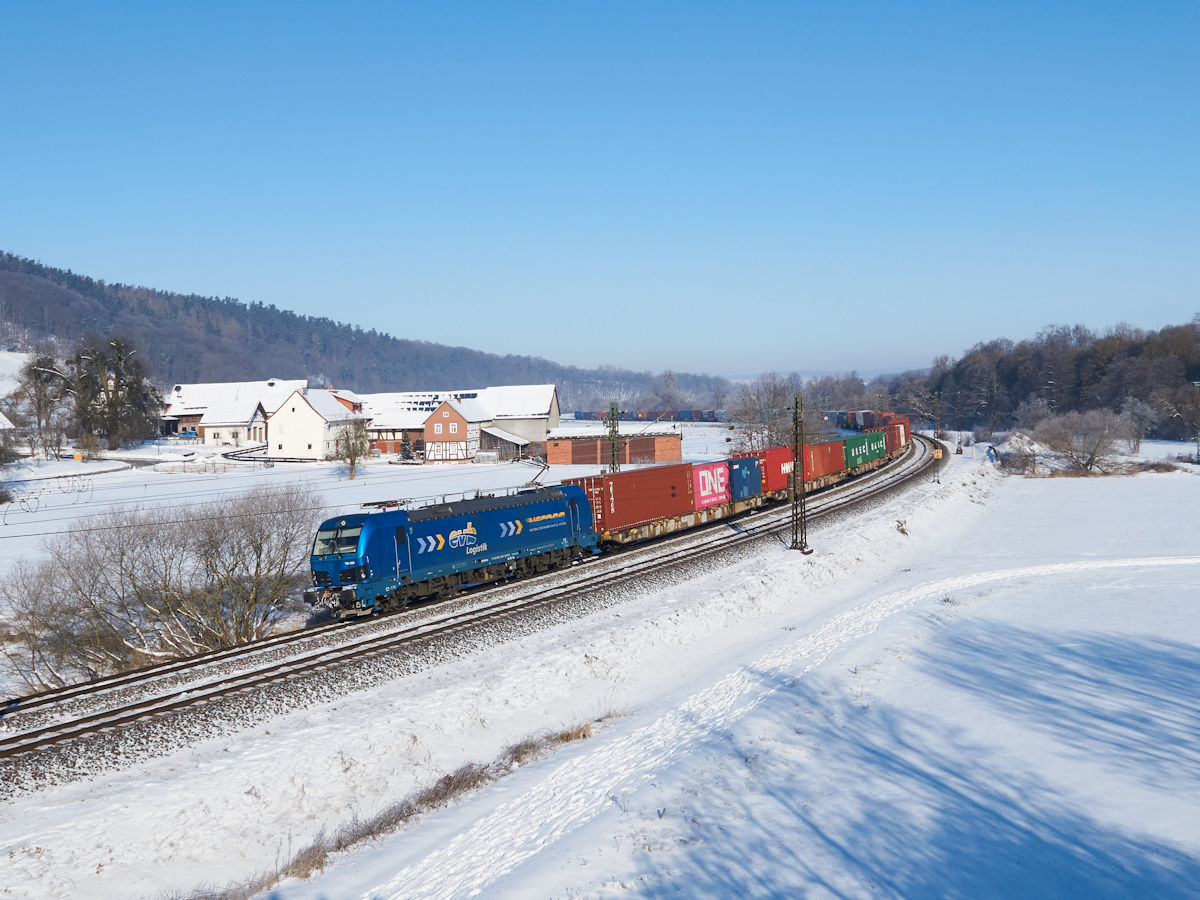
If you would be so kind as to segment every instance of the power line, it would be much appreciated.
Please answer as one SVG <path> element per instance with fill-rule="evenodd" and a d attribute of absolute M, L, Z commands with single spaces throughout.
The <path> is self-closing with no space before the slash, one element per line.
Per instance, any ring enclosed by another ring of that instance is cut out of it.
<path fill-rule="evenodd" d="M 181 517 L 169 517 L 149 522 L 95 525 L 91 527 L 69 528 L 51 531 L 25 531 L 15 534 L 0 533 L 0 541 L 53 536 L 120 529 L 155 527 L 230 519 L 281 515 L 286 513 L 344 509 L 362 505 L 358 503 L 334 503 L 292 508 L 284 510 L 254 511 L 239 513 L 226 512 L 209 516 Z M 120 513 L 122 509 L 95 512 L 94 516 L 65 516 L 48 519 L 39 519 L 38 525 L 48 522 L 75 521 Z M 436 501 L 449 495 L 471 494 L 472 488 L 419 497 L 408 498 L 415 501 Z M 173 506 L 173 510 L 209 505 L 217 500 L 211 500 L 206 504 L 189 504 L 185 506 Z M 245 497 L 237 498 L 234 494 L 222 495 L 223 498 L 246 499 L 254 489 L 250 489 Z M 516 490 L 519 486 L 514 486 L 503 490 Z"/>

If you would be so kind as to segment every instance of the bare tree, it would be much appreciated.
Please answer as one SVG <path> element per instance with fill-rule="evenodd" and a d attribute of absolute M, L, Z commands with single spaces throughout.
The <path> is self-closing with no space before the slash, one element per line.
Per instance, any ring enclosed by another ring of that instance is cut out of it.
<path fill-rule="evenodd" d="M 345 462 L 349 469 L 349 476 L 352 480 L 356 475 L 357 463 L 370 452 L 370 438 L 364 420 L 358 419 L 340 430 L 335 439 L 333 458 Z"/>
<path fill-rule="evenodd" d="M 1039 424 L 1053 416 L 1049 402 L 1035 394 L 1031 394 L 1028 398 L 1020 403 L 1014 412 L 1014 416 L 1017 426 L 1027 431 L 1034 431 Z"/>
<path fill-rule="evenodd" d="M 730 420 L 739 425 L 738 449 L 751 451 L 782 446 L 789 446 L 793 443 L 794 429 L 793 415 L 794 395 L 798 389 L 798 376 L 785 378 L 771 371 L 752 381 L 738 386 L 729 410 Z M 818 410 L 806 402 L 804 412 L 805 438 L 811 441 L 825 435 L 827 430 Z"/>
<path fill-rule="evenodd" d="M 737 387 L 729 412 L 732 420 L 740 425 L 740 449 L 757 450 L 790 444 L 792 437 L 792 389 L 788 380 L 772 371 Z"/>
<path fill-rule="evenodd" d="M 263 487 L 233 501 L 218 500 L 192 511 L 188 521 L 166 520 L 162 509 L 117 512 L 85 520 L 47 544 L 48 559 L 40 563 L 20 563 L 0 586 L 0 592 L 11 611 L 11 640 L 0 648 L 4 668 L 34 689 L 59 685 L 137 666 L 151 661 L 231 646 L 261 638 L 281 614 L 288 600 L 298 594 L 318 514 L 319 498 L 299 486 Z"/>
<path fill-rule="evenodd" d="M 1139 453 L 1141 441 L 1149 429 L 1154 423 L 1157 417 L 1155 409 L 1150 404 L 1132 397 L 1127 397 L 1122 407 L 1121 413 L 1128 427 L 1125 437 L 1130 453 Z"/>
<path fill-rule="evenodd" d="M 1122 416 L 1107 410 L 1092 410 L 1084 413 L 1071 412 L 1043 420 L 1034 431 L 1035 439 L 1064 458 L 1080 471 L 1089 473 L 1096 469 L 1102 469 L 1116 454 L 1115 443 L 1129 433 L 1129 424 Z"/>
<path fill-rule="evenodd" d="M 46 458 L 60 455 L 68 417 L 70 375 L 65 365 L 44 346 L 21 366 L 17 379 L 17 387 L 8 398 L 32 455 L 42 455 Z"/>

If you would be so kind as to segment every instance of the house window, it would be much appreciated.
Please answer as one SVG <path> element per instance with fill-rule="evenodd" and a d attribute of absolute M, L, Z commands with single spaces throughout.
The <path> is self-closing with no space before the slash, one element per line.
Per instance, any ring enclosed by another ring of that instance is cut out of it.
<path fill-rule="evenodd" d="M 282 445 L 281 443 L 277 445 L 277 449 L 282 450 Z"/>
<path fill-rule="evenodd" d="M 447 411 L 443 411 L 442 416 L 443 414 L 443 418 L 448 418 L 449 416 L 449 412 Z"/>
<path fill-rule="evenodd" d="M 449 433 L 456 434 L 458 430 L 458 423 L 452 421 L 449 426 Z"/>
<path fill-rule="evenodd" d="M 212 432 L 211 437 L 215 440 L 220 438 L 220 432 L 214 432 L 216 431 Z"/>
<path fill-rule="evenodd" d="M 442 434 L 442 423 L 435 423 L 434 428 L 434 434 Z"/>
<path fill-rule="evenodd" d="M 309 450 L 312 450 L 312 445 L 310 442 L 307 446 L 308 451 Z"/>

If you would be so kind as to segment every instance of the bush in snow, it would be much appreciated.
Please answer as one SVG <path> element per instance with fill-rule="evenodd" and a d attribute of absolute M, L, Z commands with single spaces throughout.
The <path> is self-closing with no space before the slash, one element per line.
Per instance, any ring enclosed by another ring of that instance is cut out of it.
<path fill-rule="evenodd" d="M 1049 450 L 1063 458 L 1077 471 L 1085 473 L 1103 469 L 1116 457 L 1116 441 L 1126 439 L 1132 429 L 1127 417 L 1105 410 L 1093 410 L 1083 413 L 1073 412 L 1041 420 L 1034 432 L 1035 439 Z"/>
<path fill-rule="evenodd" d="M 11 611 L 11 640 L 0 649 L 0 666 L 36 690 L 53 687 L 157 661 L 245 643 L 263 636 L 300 588 L 317 522 L 319 499 L 304 488 L 292 485 L 256 489 L 239 499 L 214 501 L 191 511 L 187 520 L 171 519 L 163 509 L 122 511 L 82 520 L 46 544 L 49 560 L 19 563 L 0 590 Z"/>

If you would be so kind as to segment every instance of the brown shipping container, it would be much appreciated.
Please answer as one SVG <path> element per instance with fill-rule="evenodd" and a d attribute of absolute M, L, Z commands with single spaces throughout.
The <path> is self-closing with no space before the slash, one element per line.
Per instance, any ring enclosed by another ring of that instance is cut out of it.
<path fill-rule="evenodd" d="M 818 444 L 805 446 L 804 461 L 804 476 L 806 483 L 825 477 L 841 473 L 845 468 L 844 450 L 842 441 L 834 441 Z"/>
<path fill-rule="evenodd" d="M 690 464 L 648 468 L 568 480 L 562 483 L 579 485 L 584 489 L 592 506 L 596 530 L 600 533 L 617 531 L 656 520 L 689 514 L 693 509 L 692 469 Z"/>
<path fill-rule="evenodd" d="M 901 424 L 891 424 L 883 427 L 886 449 L 889 454 L 893 453 L 901 449 L 904 444 L 904 434 L 906 430 Z"/>

